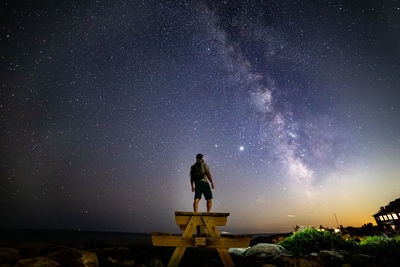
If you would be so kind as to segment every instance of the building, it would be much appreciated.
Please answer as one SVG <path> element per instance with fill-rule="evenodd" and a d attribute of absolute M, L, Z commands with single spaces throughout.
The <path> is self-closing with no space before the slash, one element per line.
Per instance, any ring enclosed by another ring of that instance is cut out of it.
<path fill-rule="evenodd" d="M 386 206 L 385 207 L 381 207 L 379 212 L 373 215 L 377 224 L 379 229 L 384 232 L 389 233 L 391 233 L 400 232 L 400 198 L 397 199 L 391 202 Z"/>

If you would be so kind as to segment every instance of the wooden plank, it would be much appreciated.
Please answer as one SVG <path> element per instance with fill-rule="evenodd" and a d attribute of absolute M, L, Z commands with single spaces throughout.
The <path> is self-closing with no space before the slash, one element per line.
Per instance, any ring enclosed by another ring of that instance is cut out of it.
<path fill-rule="evenodd" d="M 196 216 L 192 216 L 187 224 L 186 228 L 182 235 L 182 237 L 186 238 L 187 237 L 193 237 L 191 236 L 195 233 L 196 227 L 196 226 L 202 224 L 201 217 Z"/>
<path fill-rule="evenodd" d="M 178 267 L 179 264 L 181 260 L 186 249 L 185 247 L 177 247 L 174 251 L 174 252 L 167 266 L 168 267 Z"/>
<path fill-rule="evenodd" d="M 177 225 L 179 225 L 180 229 L 183 230 L 185 229 L 188 222 L 192 216 L 180 215 L 179 216 L 175 216 L 175 220 Z M 227 217 L 209 217 L 213 219 L 215 225 L 220 226 L 225 226 L 227 222 Z M 204 215 L 203 217 L 205 217 Z M 202 222 L 201 224 L 203 224 Z"/>
<path fill-rule="evenodd" d="M 233 267 L 234 265 L 232 258 L 231 258 L 229 253 L 226 248 L 217 248 L 218 253 L 221 259 L 221 260 L 225 267 Z"/>
<path fill-rule="evenodd" d="M 203 216 L 220 217 L 225 217 L 229 216 L 229 213 L 215 213 L 199 212 L 195 213 L 193 212 L 189 212 L 175 211 L 175 216 Z"/>
<path fill-rule="evenodd" d="M 182 238 L 185 239 L 192 238 L 193 235 L 196 229 L 197 228 L 195 227 L 201 223 L 201 217 L 196 216 L 192 216 L 190 219 L 186 228 L 182 235 Z M 168 264 L 168 267 L 177 267 L 179 264 L 187 247 L 183 246 L 176 246 L 176 248 Z M 171 238 L 173 237 L 168 237 Z"/>
<path fill-rule="evenodd" d="M 193 247 L 195 244 L 194 237 L 187 238 L 183 238 L 179 236 L 152 236 L 152 242 L 154 246 L 158 246 L 177 247 Z"/>
<path fill-rule="evenodd" d="M 250 237 L 223 237 L 218 239 L 212 238 L 207 238 L 206 242 L 206 246 L 208 247 L 217 248 L 245 248 L 249 247 L 249 244 L 252 238 Z"/>
<path fill-rule="evenodd" d="M 197 225 L 201 224 L 201 217 L 193 216 L 190 219 L 186 228 L 182 235 L 182 239 L 184 240 L 190 237 L 191 238 L 192 237 Z M 179 264 L 184 253 L 186 249 L 186 246 L 176 246 L 176 247 L 172 256 L 168 264 L 168 267 L 177 267 Z M 172 236 L 171 236 L 167 238 L 172 238 Z M 156 237 L 156 235 L 153 236 Z"/>
<path fill-rule="evenodd" d="M 204 237 L 195 237 L 195 247 L 204 246 L 206 246 L 206 238 Z"/>
<path fill-rule="evenodd" d="M 205 224 L 210 235 L 213 239 L 218 241 L 221 240 L 221 236 L 217 229 L 213 219 L 212 217 L 204 216 L 202 217 L 201 217 L 204 223 Z M 217 247 L 217 250 L 222 262 L 223 263 L 225 267 L 229 267 L 234 266 L 234 264 L 226 248 L 223 248 Z"/>
<path fill-rule="evenodd" d="M 187 247 L 200 246 L 204 246 L 212 248 L 216 248 L 223 264 L 228 267 L 235 266 L 228 252 L 227 248 L 234 247 L 248 247 L 251 237 L 251 236 L 221 236 L 216 227 L 226 225 L 228 213 L 204 213 L 182 212 L 177 211 L 175 214 L 175 218 L 176 222 L 183 231 L 182 236 L 175 235 L 170 233 L 151 232 L 153 246 L 165 246 L 176 247 L 172 256 L 168 264 L 168 267 L 177 267 L 181 260 Z M 208 232 L 208 237 L 193 237 L 197 226 L 201 226 L 203 235 Z"/>
<path fill-rule="evenodd" d="M 216 238 L 206 237 L 206 247 L 213 248 L 244 248 L 248 247 L 251 239 L 251 237 L 228 237 Z M 178 236 L 156 235 L 152 235 L 152 242 L 154 246 L 180 247 L 195 247 L 195 237 L 181 238 L 183 237 Z"/>
<path fill-rule="evenodd" d="M 215 238 L 219 238 L 221 237 L 219 232 L 218 231 L 216 227 L 216 225 L 214 221 L 214 218 L 206 216 L 204 216 L 203 215 L 202 220 L 206 226 L 207 229 L 210 236 Z"/>

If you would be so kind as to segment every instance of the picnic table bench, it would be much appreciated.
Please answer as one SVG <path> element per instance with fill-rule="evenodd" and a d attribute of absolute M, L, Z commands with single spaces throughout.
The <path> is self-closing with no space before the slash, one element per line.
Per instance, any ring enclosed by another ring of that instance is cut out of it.
<path fill-rule="evenodd" d="M 248 247 L 252 236 L 238 235 L 221 235 L 218 231 L 216 227 L 226 225 L 227 219 L 230 213 L 205 213 L 181 212 L 177 211 L 175 214 L 175 219 L 176 223 L 183 232 L 182 235 L 176 235 L 168 233 L 151 232 L 153 246 L 161 246 L 176 247 L 174 252 L 168 264 L 168 267 L 178 266 L 187 247 L 201 247 L 216 248 L 219 255 L 224 266 L 234 266 L 233 262 L 228 252 L 228 248 L 235 247 L 235 248 L 244 247 Z M 200 230 L 197 234 L 195 233 L 196 229 Z"/>

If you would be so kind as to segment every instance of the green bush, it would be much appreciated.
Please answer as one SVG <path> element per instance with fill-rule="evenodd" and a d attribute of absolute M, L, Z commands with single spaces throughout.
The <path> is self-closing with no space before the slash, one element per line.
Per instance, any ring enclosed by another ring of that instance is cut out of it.
<path fill-rule="evenodd" d="M 400 236 L 387 237 L 385 234 L 380 236 L 368 236 L 358 244 L 357 250 L 361 253 L 380 256 L 396 256 L 400 255 Z"/>
<path fill-rule="evenodd" d="M 323 231 L 313 228 L 303 228 L 279 243 L 281 245 L 296 255 L 303 255 L 322 250 L 329 249 L 341 250 L 341 249 L 349 251 L 351 253 L 362 253 L 377 256 L 398 257 L 400 254 L 400 236 L 389 237 L 385 235 L 377 236 L 368 236 L 363 238 L 359 243 L 352 239 L 343 235 L 334 233 L 329 231 Z"/>
<path fill-rule="evenodd" d="M 297 255 L 302 254 L 308 254 L 313 252 L 317 252 L 321 250 L 330 249 L 337 249 L 335 250 L 344 249 L 348 250 L 355 248 L 355 242 L 351 240 L 346 241 L 342 235 L 333 233 L 329 231 L 322 231 L 312 228 L 303 228 L 281 242 L 279 244 Z"/>

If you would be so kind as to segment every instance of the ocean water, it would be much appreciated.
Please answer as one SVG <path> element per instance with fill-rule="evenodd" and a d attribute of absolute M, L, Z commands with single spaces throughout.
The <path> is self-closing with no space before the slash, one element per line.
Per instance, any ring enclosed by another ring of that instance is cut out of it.
<path fill-rule="evenodd" d="M 67 245 L 72 244 L 82 244 L 95 247 L 97 247 L 131 245 L 151 245 L 151 236 L 147 233 L 134 233 L 112 232 L 88 231 L 60 230 L 12 229 L 0 229 L 0 244 L 7 244 L 15 242 L 45 242 L 63 244 Z"/>

